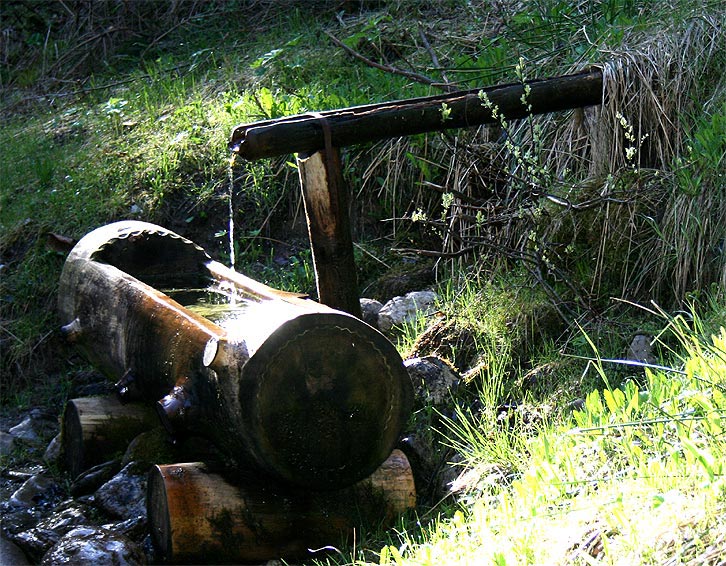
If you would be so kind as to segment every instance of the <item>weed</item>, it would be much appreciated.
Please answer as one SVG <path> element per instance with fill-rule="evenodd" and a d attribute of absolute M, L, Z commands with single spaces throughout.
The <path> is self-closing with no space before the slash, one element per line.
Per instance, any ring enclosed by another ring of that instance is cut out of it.
<path fill-rule="evenodd" d="M 465 513 L 457 512 L 450 518 L 436 522 L 425 543 L 414 543 L 402 532 L 406 552 L 393 552 L 401 546 L 389 546 L 380 553 L 386 564 L 434 564 L 447 559 L 463 564 L 481 561 L 521 563 L 523 556 L 531 563 L 556 563 L 583 560 L 589 551 L 605 561 L 662 562 L 675 555 L 695 557 L 698 551 L 679 539 L 690 531 L 708 532 L 707 541 L 717 541 L 723 534 L 718 512 L 723 490 L 723 421 L 726 409 L 723 382 L 726 371 L 726 329 L 706 340 L 678 317 L 666 316 L 665 323 L 682 345 L 682 371 L 647 370 L 647 385 L 642 388 L 630 381 L 621 388 L 606 388 L 589 394 L 583 407 L 568 417 L 544 424 L 534 436 L 493 434 L 495 424 L 481 420 L 486 416 L 462 412 L 449 425 L 451 434 L 475 471 L 482 462 L 499 462 L 515 473 L 513 482 L 487 481 L 491 476 L 484 467 L 478 489 L 485 489 Z M 595 533 L 599 542 L 596 552 L 589 538 Z M 673 542 L 667 546 L 660 543 L 662 536 Z M 691 312 L 691 319 L 698 326 L 699 317 Z"/>

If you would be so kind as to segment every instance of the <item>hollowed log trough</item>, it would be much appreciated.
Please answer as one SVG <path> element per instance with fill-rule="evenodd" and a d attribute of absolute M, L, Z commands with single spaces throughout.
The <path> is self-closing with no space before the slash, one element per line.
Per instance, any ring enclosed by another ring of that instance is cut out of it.
<path fill-rule="evenodd" d="M 94 365 L 114 380 L 120 397 L 125 401 L 144 400 L 153 403 L 162 422 L 173 435 L 188 432 L 206 437 L 239 469 L 252 467 L 292 487 L 325 490 L 345 488 L 367 477 L 390 456 L 412 407 L 411 383 L 401 359 L 392 344 L 376 330 L 352 316 L 304 298 L 267 287 L 216 262 L 199 246 L 159 226 L 127 220 L 98 228 L 81 239 L 68 256 L 60 279 L 59 304 L 64 333 Z M 203 288 L 210 284 L 225 287 L 237 298 L 239 308 L 228 320 L 213 322 L 176 301 L 168 288 Z"/>

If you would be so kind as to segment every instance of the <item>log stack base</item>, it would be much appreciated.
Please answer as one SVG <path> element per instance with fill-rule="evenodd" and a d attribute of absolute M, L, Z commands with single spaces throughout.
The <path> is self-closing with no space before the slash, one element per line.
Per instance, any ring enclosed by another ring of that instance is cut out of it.
<path fill-rule="evenodd" d="M 313 491 L 294 488 L 262 476 L 258 472 L 222 468 L 217 464 L 197 462 L 153 466 L 148 475 L 147 508 L 150 531 L 157 556 L 164 562 L 173 564 L 242 563 L 284 558 L 291 559 L 310 557 L 312 550 L 337 547 L 352 539 L 354 530 L 361 526 L 388 526 L 402 513 L 416 506 L 416 494 L 411 466 L 402 451 L 394 450 L 388 459 L 370 476 L 347 488 L 329 491 Z M 96 464 L 119 455 L 137 435 L 159 427 L 157 415 L 151 407 L 137 404 L 122 405 L 115 397 L 91 397 L 69 400 L 62 417 L 62 447 L 65 465 L 73 478 Z"/>
<path fill-rule="evenodd" d="M 93 466 L 114 458 L 125 451 L 128 445 L 137 435 L 158 425 L 158 418 L 152 408 L 141 404 L 123 404 L 113 396 L 98 396 L 73 399 L 67 403 L 62 416 L 61 436 L 62 456 L 65 467 L 74 479 L 82 472 Z"/>
<path fill-rule="evenodd" d="M 147 500 L 148 518 L 154 547 L 165 563 L 183 564 L 256 562 L 279 558 L 290 559 L 309 557 L 315 550 L 337 547 L 352 539 L 354 529 L 361 525 L 389 525 L 398 515 L 414 507 L 416 499 L 412 472 L 408 461 L 402 452 L 396 449 L 376 472 L 351 487 L 339 490 L 320 492 L 296 490 L 251 474 L 242 474 L 238 471 L 214 471 L 212 467 L 199 462 L 154 466 L 149 473 Z"/>

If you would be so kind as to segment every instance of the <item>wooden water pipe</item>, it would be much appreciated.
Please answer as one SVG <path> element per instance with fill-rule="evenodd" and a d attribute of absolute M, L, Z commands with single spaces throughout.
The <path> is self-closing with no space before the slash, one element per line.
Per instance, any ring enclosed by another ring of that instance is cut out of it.
<path fill-rule="evenodd" d="M 498 122 L 490 107 L 495 107 L 508 121 L 528 116 L 602 104 L 603 82 L 601 69 L 594 67 L 578 73 L 551 78 L 481 88 L 433 96 L 351 107 L 342 109 L 297 115 L 239 125 L 234 128 L 229 143 L 230 149 L 244 159 L 253 160 L 297 152 L 307 154 L 326 148 L 326 135 L 331 146 L 337 148 L 404 136 L 431 132 L 470 127 Z M 488 99 L 491 105 L 483 104 L 483 93 Z"/>

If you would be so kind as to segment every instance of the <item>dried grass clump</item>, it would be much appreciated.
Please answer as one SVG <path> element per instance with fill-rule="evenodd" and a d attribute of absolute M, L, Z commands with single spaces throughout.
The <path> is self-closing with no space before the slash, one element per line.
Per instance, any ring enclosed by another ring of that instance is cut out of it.
<path fill-rule="evenodd" d="M 713 282 L 723 281 L 726 273 L 726 254 L 713 254 L 715 246 L 726 236 L 726 189 L 717 169 L 706 172 L 693 193 L 683 184 L 677 168 L 697 169 L 699 157 L 687 164 L 683 161 L 702 116 L 718 113 L 726 100 L 726 83 L 722 74 L 726 36 L 722 13 L 690 19 L 656 34 L 632 34 L 618 51 L 601 51 L 611 57 L 603 66 L 605 101 L 591 125 L 592 146 L 590 172 L 593 177 L 609 180 L 625 173 L 627 182 L 618 196 L 623 205 L 606 207 L 603 212 L 597 276 L 619 266 L 612 259 L 621 259 L 621 293 L 635 297 L 653 297 L 659 300 L 681 302 L 689 291 L 703 288 Z M 625 257 L 608 259 L 608 249 L 625 250 Z M 708 151 L 724 151 L 723 140 L 719 149 L 712 147 Z"/>
<path fill-rule="evenodd" d="M 652 298 L 665 303 L 680 303 L 690 291 L 726 281 L 726 184 L 723 176 L 726 130 L 726 119 L 710 118 L 725 114 L 726 100 L 724 13 L 722 9 L 646 31 L 634 29 L 626 33 L 618 47 L 599 46 L 596 56 L 604 77 L 603 105 L 569 112 L 535 117 L 501 127 L 482 128 L 477 132 L 460 132 L 456 139 L 442 137 L 437 161 L 446 167 L 439 191 L 453 195 L 443 221 L 430 214 L 425 220 L 442 235 L 442 257 L 471 257 L 471 252 L 522 262 L 553 295 L 563 282 L 583 307 L 594 297 L 616 294 L 633 299 Z M 562 75 L 580 69 L 562 69 Z"/>

